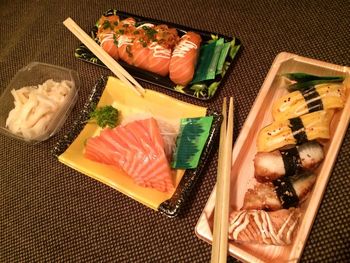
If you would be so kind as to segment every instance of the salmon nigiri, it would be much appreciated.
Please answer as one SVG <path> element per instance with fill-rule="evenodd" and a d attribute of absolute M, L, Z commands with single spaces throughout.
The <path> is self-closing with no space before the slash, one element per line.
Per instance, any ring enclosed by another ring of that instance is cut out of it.
<path fill-rule="evenodd" d="M 121 169 L 132 178 L 135 183 L 139 186 L 153 188 L 162 192 L 170 192 L 174 189 L 170 167 L 164 151 L 164 144 L 157 121 L 153 118 L 149 118 L 142 120 L 137 120 L 129 123 L 123 126 L 119 126 L 113 129 L 107 128 L 102 131 L 100 135 L 87 140 L 84 155 L 87 158 L 97 162 L 115 166 Z"/>
<path fill-rule="evenodd" d="M 192 32 L 188 32 L 183 36 L 178 44 L 175 48 L 172 55 L 169 68 L 170 78 L 175 84 L 183 85 L 184 86 L 188 84 L 193 78 L 201 41 L 201 37 L 196 33 Z"/>
<path fill-rule="evenodd" d="M 119 16 L 115 15 L 110 15 L 112 16 L 103 16 L 99 19 L 98 24 L 97 22 L 98 26 L 97 36 L 99 40 L 101 47 L 110 55 L 115 59 L 118 60 L 119 58 L 118 50 L 117 45 L 117 36 L 115 33 L 115 28 L 118 27 L 120 20 L 119 21 Z"/>

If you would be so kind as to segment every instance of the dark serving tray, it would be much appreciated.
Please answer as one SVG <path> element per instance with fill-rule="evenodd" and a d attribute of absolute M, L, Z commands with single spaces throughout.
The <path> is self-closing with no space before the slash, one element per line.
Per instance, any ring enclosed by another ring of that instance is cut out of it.
<path fill-rule="evenodd" d="M 232 70 L 233 65 L 233 61 L 241 47 L 241 43 L 239 39 L 234 37 L 225 36 L 221 34 L 198 30 L 172 23 L 167 22 L 144 17 L 124 12 L 121 12 L 111 8 L 102 15 L 109 16 L 115 14 L 119 16 L 122 20 L 128 17 L 132 17 L 136 20 L 137 26 L 145 23 L 160 24 L 166 24 L 170 27 L 176 28 L 178 32 L 179 36 L 181 36 L 189 31 L 193 31 L 201 35 L 203 41 L 202 44 L 206 44 L 210 41 L 220 38 L 224 38 L 225 43 L 230 42 L 231 46 L 226 57 L 224 65 L 223 72 L 215 77 L 215 79 L 200 82 L 193 84 L 189 84 L 186 86 L 177 85 L 170 80 L 169 77 L 164 77 L 154 73 L 137 68 L 122 61 L 118 61 L 127 71 L 137 79 L 171 90 L 202 100 L 207 100 L 214 96 L 219 87 L 221 86 L 225 76 L 228 71 Z M 100 66 L 105 66 L 83 43 L 75 50 L 75 56 L 80 59 Z M 90 35 L 98 44 L 99 42 L 96 37 L 97 27 L 96 25 L 91 30 Z"/>
<path fill-rule="evenodd" d="M 201 175 L 208 161 L 214 145 L 217 141 L 219 135 L 221 123 L 223 119 L 222 114 L 208 109 L 207 112 L 207 116 L 213 116 L 213 120 L 209 135 L 201 155 L 199 163 L 196 169 L 187 169 L 177 187 L 172 197 L 160 204 L 158 208 L 158 211 L 170 217 L 174 217 L 178 215 L 183 205 L 189 198 L 193 191 L 194 186 L 196 182 Z M 66 151 L 83 129 L 90 117 L 90 113 L 98 103 L 101 97 L 107 82 L 108 77 L 102 76 L 95 84 L 77 119 L 73 123 L 67 133 L 57 142 L 52 151 L 52 154 L 57 157 Z"/>

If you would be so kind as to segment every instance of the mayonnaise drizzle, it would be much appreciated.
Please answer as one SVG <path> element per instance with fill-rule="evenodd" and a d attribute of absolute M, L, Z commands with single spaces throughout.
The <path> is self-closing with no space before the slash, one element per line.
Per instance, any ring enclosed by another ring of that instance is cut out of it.
<path fill-rule="evenodd" d="M 173 57 L 184 57 L 188 51 L 189 52 L 192 49 L 197 49 L 197 45 L 191 41 L 187 40 L 184 40 L 180 41 L 179 45 L 177 45 L 173 52 Z"/>
<path fill-rule="evenodd" d="M 155 27 L 153 26 L 155 25 L 150 23 L 147 23 L 143 24 L 137 27 L 137 29 L 140 29 L 144 27 L 145 26 L 151 28 Z"/>
<path fill-rule="evenodd" d="M 291 243 L 291 236 L 297 224 L 298 220 L 295 220 L 289 227 L 287 231 L 285 231 L 293 217 L 296 211 L 292 211 L 281 227 L 278 231 L 274 227 L 269 213 L 261 210 L 254 210 L 250 211 L 241 211 L 231 220 L 229 228 L 229 233 L 235 241 L 240 233 L 246 229 L 250 222 L 249 218 L 252 216 L 255 223 L 258 228 L 264 244 L 285 245 Z"/>
<path fill-rule="evenodd" d="M 101 42 L 101 46 L 106 42 L 112 40 L 113 40 L 113 33 L 106 33 L 103 37 L 102 41 L 99 42 Z"/>
<path fill-rule="evenodd" d="M 117 39 L 118 41 L 118 48 L 119 48 L 124 45 L 126 44 L 129 45 L 133 45 L 132 41 L 131 37 L 130 39 L 127 35 L 122 35 Z"/>
<path fill-rule="evenodd" d="M 156 42 L 153 42 L 149 47 L 153 52 L 153 57 L 165 58 L 167 59 L 171 57 L 171 50 L 163 47 Z"/>

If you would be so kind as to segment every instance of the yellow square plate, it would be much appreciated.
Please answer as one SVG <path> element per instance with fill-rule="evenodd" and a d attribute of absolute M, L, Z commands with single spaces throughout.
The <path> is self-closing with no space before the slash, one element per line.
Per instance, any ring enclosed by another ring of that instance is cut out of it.
<path fill-rule="evenodd" d="M 199 176 L 199 171 L 191 171 L 177 170 L 174 180 L 175 186 L 174 192 L 170 193 L 163 193 L 153 189 L 141 187 L 133 183 L 132 178 L 122 171 L 112 166 L 99 163 L 87 159 L 83 157 L 84 147 L 84 143 L 88 138 L 98 135 L 101 129 L 96 124 L 90 123 L 85 124 L 88 114 L 85 112 L 85 120 L 80 120 L 80 123 L 84 123 L 84 127 L 72 142 L 69 147 L 57 154 L 59 161 L 74 169 L 99 181 L 117 190 L 147 206 L 158 211 L 161 204 L 167 204 L 172 198 L 173 208 L 161 209 L 169 216 L 175 216 L 179 207 L 179 200 L 181 204 L 183 200 L 182 192 L 184 191 L 183 187 L 178 187 L 183 176 L 188 171 L 190 175 L 185 180 L 190 180 L 192 184 L 195 178 Z M 113 77 L 109 77 L 106 85 L 106 80 L 98 82 L 103 92 L 97 106 L 112 105 L 119 110 L 122 119 L 135 114 L 146 113 L 171 123 L 178 123 L 181 118 L 198 117 L 207 115 L 207 109 L 205 108 L 180 101 L 166 95 L 150 90 L 146 90 L 144 97 L 139 96 L 119 80 Z M 209 153 L 211 148 L 210 146 L 218 129 L 217 129 L 221 116 L 215 115 L 214 120 L 208 142 L 204 151 L 205 158 Z M 201 162 L 205 162 L 202 154 Z M 60 142 L 58 144 L 64 145 L 64 143 Z M 163 210 L 170 210 L 168 212 Z"/>

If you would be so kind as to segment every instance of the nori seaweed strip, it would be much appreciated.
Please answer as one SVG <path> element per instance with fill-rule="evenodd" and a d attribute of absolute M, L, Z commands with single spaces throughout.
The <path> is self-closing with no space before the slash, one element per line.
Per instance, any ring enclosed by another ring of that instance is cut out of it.
<path fill-rule="evenodd" d="M 285 171 L 285 176 L 291 176 L 293 175 L 302 169 L 302 165 L 298 150 L 296 149 L 298 148 L 294 147 L 289 149 L 284 150 L 280 150 L 281 155 L 283 160 Z"/>
<path fill-rule="evenodd" d="M 321 110 L 323 110 L 323 104 L 320 95 L 317 91 L 314 86 L 311 86 L 305 90 L 301 91 L 301 93 L 304 98 L 309 110 L 309 113 Z"/>
<path fill-rule="evenodd" d="M 289 119 L 290 124 L 289 127 L 291 128 L 294 139 L 295 137 L 296 143 L 297 145 L 304 143 L 308 141 L 307 136 L 307 135 L 305 132 L 304 126 L 301 119 L 298 117 L 294 118 Z"/>
<path fill-rule="evenodd" d="M 273 181 L 273 183 L 275 187 L 275 191 L 281 203 L 283 208 L 287 209 L 291 207 L 295 207 L 299 204 L 299 199 L 291 182 L 289 178 L 287 177 L 283 177 Z"/>

